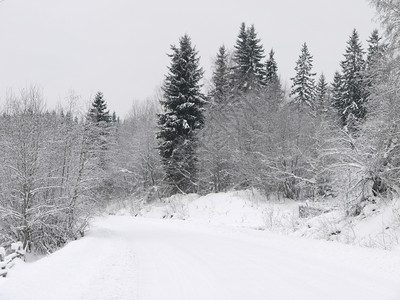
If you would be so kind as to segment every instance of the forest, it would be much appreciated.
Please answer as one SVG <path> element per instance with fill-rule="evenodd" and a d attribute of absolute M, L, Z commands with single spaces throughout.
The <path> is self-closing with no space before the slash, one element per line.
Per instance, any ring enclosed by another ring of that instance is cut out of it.
<path fill-rule="evenodd" d="M 82 113 L 77 108 L 81 98 L 72 90 L 63 104 L 54 109 L 47 109 L 40 88 L 34 85 L 17 93 L 10 92 L 0 115 L 0 242 L 4 247 L 21 240 L 25 248 L 36 253 L 51 253 L 68 242 L 83 236 L 91 218 L 102 211 L 112 200 L 133 198 L 150 203 L 178 193 L 196 193 L 201 195 L 233 190 L 257 189 L 268 198 L 317 201 L 341 200 L 349 215 L 358 215 L 365 204 L 378 198 L 391 200 L 398 197 L 400 185 L 400 119 L 399 85 L 400 5 L 395 1 L 372 0 L 385 31 L 374 30 L 367 41 L 361 41 L 356 29 L 349 33 L 339 70 L 334 74 L 332 82 L 328 82 L 324 74 L 314 74 L 312 49 L 305 43 L 299 46 L 299 54 L 294 69 L 296 74 L 287 88 L 282 86 L 274 50 L 265 50 L 254 25 L 240 24 L 235 45 L 231 47 L 224 45 L 217 49 L 210 86 L 205 86 L 199 53 L 189 35 L 181 36 L 169 53 L 170 63 L 163 85 L 159 92 L 145 102 L 135 105 L 127 118 L 121 120 L 107 105 L 107 96 L 98 91 L 86 112 Z"/>

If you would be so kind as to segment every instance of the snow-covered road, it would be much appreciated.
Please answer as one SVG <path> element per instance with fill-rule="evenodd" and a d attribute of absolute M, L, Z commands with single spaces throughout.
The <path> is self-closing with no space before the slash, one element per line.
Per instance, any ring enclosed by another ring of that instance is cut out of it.
<path fill-rule="evenodd" d="M 34 300 L 85 299 L 267 299 L 369 299 L 373 300 L 400 299 L 400 254 L 354 247 L 328 242 L 284 237 L 257 231 L 212 227 L 179 221 L 112 216 L 98 219 L 87 237 L 69 244 L 64 248 L 50 256 L 28 265 L 17 265 L 6 279 L 0 279 L 0 300 L 30 299 Z"/>

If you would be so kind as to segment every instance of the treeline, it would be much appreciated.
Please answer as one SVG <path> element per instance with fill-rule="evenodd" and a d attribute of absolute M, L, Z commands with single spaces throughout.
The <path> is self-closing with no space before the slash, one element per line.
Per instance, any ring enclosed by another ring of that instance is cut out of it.
<path fill-rule="evenodd" d="M 50 252 L 84 233 L 89 219 L 105 192 L 103 187 L 109 174 L 109 151 L 115 149 L 112 144 L 116 129 L 116 124 L 110 116 L 100 114 L 106 108 L 101 93 L 97 94 L 91 109 L 84 118 L 79 120 L 74 108 L 78 97 L 71 93 L 67 110 L 46 111 L 39 88 L 32 87 L 21 91 L 20 95 L 9 95 L 0 120 L 0 244 L 5 247 L 11 242 L 22 241 L 25 247 L 42 252 Z"/>
<path fill-rule="evenodd" d="M 215 62 L 211 88 L 207 95 L 201 94 L 201 82 L 202 70 L 199 65 L 198 55 L 187 34 L 181 38 L 178 47 L 172 47 L 171 64 L 163 89 L 163 112 L 159 117 L 159 134 L 160 150 L 166 175 L 165 182 L 169 184 L 170 193 L 183 192 L 194 192 L 203 193 L 253 187 L 263 190 L 267 196 L 273 195 L 293 199 L 312 199 L 343 194 L 348 199 L 364 199 L 368 194 L 386 192 L 388 186 L 381 171 L 367 166 L 357 145 L 369 130 L 365 129 L 373 114 L 372 106 L 375 88 L 381 81 L 380 72 L 386 58 L 389 54 L 388 46 L 381 41 L 378 31 L 373 31 L 368 41 L 368 50 L 364 51 L 356 29 L 349 38 L 343 59 L 340 63 L 341 71 L 335 73 L 333 82 L 329 85 L 323 73 L 317 77 L 313 70 L 313 58 L 306 43 L 303 44 L 295 68 L 296 74 L 291 80 L 292 84 L 289 91 L 283 90 L 279 77 L 273 49 L 266 58 L 264 48 L 253 25 L 249 27 L 242 23 L 233 50 L 220 46 Z M 368 143 L 372 146 L 370 137 Z"/>
<path fill-rule="evenodd" d="M 254 27 L 241 24 L 234 47 L 221 46 L 217 51 L 210 88 L 205 91 L 202 85 L 203 73 L 197 52 L 187 34 L 171 50 L 171 62 L 160 93 L 142 104 L 136 104 L 127 118 L 121 121 L 115 114 L 110 114 L 103 93 L 97 93 L 87 110 L 78 110 L 79 97 L 73 93 L 68 96 L 65 105 L 51 112 L 45 108 L 39 88 L 21 90 L 20 95 L 9 95 L 0 117 L 0 246 L 6 246 L 12 242 L 22 241 L 25 247 L 41 252 L 51 252 L 71 240 L 83 235 L 91 216 L 108 204 L 110 200 L 131 197 L 149 202 L 176 193 L 205 193 L 237 189 L 258 188 L 268 197 L 279 197 L 299 200 L 338 197 L 344 200 L 349 213 L 357 214 L 364 202 L 374 196 L 389 197 L 397 195 L 400 186 L 399 85 L 398 25 L 400 6 L 390 1 L 373 1 L 386 29 L 387 39 L 384 43 L 376 30 L 372 33 L 364 50 L 356 29 L 351 33 L 338 71 L 330 84 L 324 75 L 313 73 L 313 57 L 306 43 L 302 44 L 289 91 L 282 87 L 274 51 L 266 53 Z"/>

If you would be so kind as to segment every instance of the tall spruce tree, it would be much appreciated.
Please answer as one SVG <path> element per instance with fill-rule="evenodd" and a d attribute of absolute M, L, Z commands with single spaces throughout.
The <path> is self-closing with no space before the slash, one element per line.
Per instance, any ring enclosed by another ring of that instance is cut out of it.
<path fill-rule="evenodd" d="M 333 80 L 331 84 L 331 106 L 334 108 L 338 111 L 339 111 L 342 103 L 342 87 L 343 83 L 342 80 L 342 76 L 337 70 L 334 75 Z M 345 117 L 339 113 L 340 121 L 341 125 L 344 126 L 345 124 Z"/>
<path fill-rule="evenodd" d="M 254 25 L 247 29 L 245 23 L 242 23 L 240 29 L 238 37 L 236 42 L 234 54 L 234 61 L 236 65 L 234 68 L 234 77 L 233 81 L 235 86 L 241 91 L 247 91 L 265 86 L 265 70 L 262 61 L 265 56 L 263 47 L 260 40 L 257 36 Z"/>
<path fill-rule="evenodd" d="M 322 73 L 319 78 L 316 86 L 316 90 L 315 107 L 317 112 L 319 113 L 323 113 L 326 109 L 327 105 L 328 89 L 328 84 L 326 81 L 325 75 Z"/>
<path fill-rule="evenodd" d="M 103 121 L 103 125 L 111 122 L 111 117 L 109 111 L 108 109 L 107 111 L 107 105 L 104 99 L 104 96 L 102 92 L 97 92 L 88 114 L 88 117 L 91 122 L 97 125 L 100 125 Z"/>
<path fill-rule="evenodd" d="M 90 152 L 97 158 L 98 162 L 98 166 L 104 171 L 107 167 L 107 153 L 109 146 L 110 125 L 112 121 L 112 118 L 107 107 L 107 105 L 102 92 L 97 92 L 87 116 L 88 122 L 86 127 L 86 131 L 88 135 L 87 146 Z"/>
<path fill-rule="evenodd" d="M 364 52 L 360 42 L 358 32 L 354 29 L 347 43 L 347 47 L 344 55 L 345 59 L 341 62 L 342 72 L 342 77 L 341 100 L 337 105 L 338 111 L 342 121 L 342 123 L 350 132 L 355 130 L 357 125 L 364 117 L 366 113 L 365 104 L 367 94 L 366 91 L 365 82 L 363 76 L 365 68 L 365 62 L 363 56 Z"/>
<path fill-rule="evenodd" d="M 372 69 L 376 67 L 383 58 L 385 54 L 387 48 L 386 44 L 382 42 L 382 38 L 379 34 L 379 32 L 376 28 L 371 34 L 367 42 L 368 42 L 368 46 L 366 62 L 365 67 L 367 71 Z"/>
<path fill-rule="evenodd" d="M 282 88 L 278 74 L 278 67 L 274 57 L 275 54 L 273 50 L 271 49 L 268 60 L 266 61 L 265 68 L 265 82 L 266 88 L 265 93 L 266 99 L 269 103 L 269 108 L 275 111 L 277 111 L 281 102 L 284 97 L 284 92 Z"/>
<path fill-rule="evenodd" d="M 275 53 L 272 48 L 269 54 L 269 57 L 266 63 L 266 74 L 265 78 L 266 84 L 267 86 L 273 84 L 275 84 L 279 82 L 278 71 L 278 67 L 274 57 Z"/>
<path fill-rule="evenodd" d="M 297 60 L 295 69 L 296 73 L 295 77 L 291 78 L 293 82 L 292 84 L 290 96 L 293 96 L 293 102 L 301 106 L 308 106 L 312 108 L 314 107 L 315 91 L 315 83 L 314 76 L 317 74 L 312 72 L 313 62 L 313 58 L 309 51 L 306 43 L 304 43 L 301 50 L 301 53 L 298 60 Z"/>
<path fill-rule="evenodd" d="M 371 94 L 374 84 L 377 84 L 379 81 L 379 77 L 382 73 L 380 67 L 383 62 L 387 48 L 387 45 L 381 41 L 382 38 L 376 28 L 371 34 L 370 38 L 368 40 L 368 45 L 367 56 L 365 64 L 364 80 L 366 92 L 365 99 L 366 97 L 367 101 Z"/>
<path fill-rule="evenodd" d="M 265 58 L 263 46 L 260 39 L 257 36 L 254 25 L 251 25 L 248 31 L 248 37 L 247 42 L 248 40 L 249 61 L 250 63 L 249 68 L 252 78 L 255 82 L 255 86 L 263 86 L 264 84 L 265 72 L 264 65 L 262 61 Z"/>
<path fill-rule="evenodd" d="M 221 46 L 218 51 L 212 78 L 213 88 L 211 92 L 211 96 L 215 103 L 223 103 L 227 100 L 230 88 L 229 84 L 230 82 L 230 73 L 228 59 L 228 53 L 225 46 Z"/>
<path fill-rule="evenodd" d="M 248 46 L 247 48 L 248 43 L 247 38 L 248 40 L 248 34 L 245 23 L 243 22 L 240 27 L 239 33 L 234 48 L 235 48 L 234 55 L 234 61 L 236 65 L 234 68 L 235 74 L 237 78 L 235 78 L 236 80 L 243 76 L 243 75 L 247 73 L 250 64 L 248 54 Z"/>
<path fill-rule="evenodd" d="M 181 192 L 194 192 L 196 187 L 196 174 L 197 176 L 195 151 L 197 146 L 197 131 L 202 128 L 204 123 L 203 108 L 206 101 L 204 96 L 201 92 L 201 86 L 200 81 L 204 72 L 199 66 L 199 62 L 198 53 L 192 45 L 189 35 L 184 35 L 179 41 L 179 47 L 173 46 L 171 48 L 173 53 L 168 56 L 171 58 L 171 64 L 163 86 L 163 99 L 161 102 L 164 108 L 165 112 L 159 115 L 159 131 L 158 133 L 160 154 L 162 158 L 166 174 L 166 179 L 170 186 L 172 193 Z"/>

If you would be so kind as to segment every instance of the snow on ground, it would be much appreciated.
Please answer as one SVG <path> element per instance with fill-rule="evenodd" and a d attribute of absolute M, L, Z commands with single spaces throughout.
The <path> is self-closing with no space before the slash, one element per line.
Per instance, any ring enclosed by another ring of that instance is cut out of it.
<path fill-rule="evenodd" d="M 0 300 L 36 299 L 193 299 L 381 299 L 400 300 L 400 250 L 398 246 L 400 233 L 400 207 L 398 202 L 384 203 L 368 203 L 357 217 L 348 217 L 342 207 L 324 204 L 306 217 L 300 217 L 299 206 L 316 207 L 315 203 L 310 204 L 291 201 L 268 200 L 256 191 L 235 191 L 204 196 L 194 195 L 177 195 L 160 202 L 145 204 L 134 201 L 121 203 L 109 209 L 115 215 L 96 219 L 87 236 L 71 243 L 55 253 L 32 263 L 18 263 L 9 273 L 8 278 L 0 278 Z M 351 244 L 394 250 L 388 251 L 350 246 L 331 241 L 338 241 Z M 307 239 L 303 237 L 330 240 L 326 241 Z"/>
<path fill-rule="evenodd" d="M 306 220 L 303 226 L 299 228 L 295 235 L 338 241 L 344 243 L 382 249 L 389 250 L 399 247 L 400 241 L 400 204 L 397 199 L 388 203 L 379 202 L 377 203 L 368 203 L 357 217 L 347 216 L 344 209 L 336 209 L 324 214 Z"/>
<path fill-rule="evenodd" d="M 146 205 L 131 204 L 131 214 L 154 218 L 171 218 L 185 220 L 195 223 L 202 223 L 244 228 L 249 228 L 312 238 L 337 241 L 349 244 L 378 248 L 389 250 L 398 246 L 400 242 L 400 207 L 398 200 L 391 203 L 368 203 L 358 217 L 348 217 L 342 205 L 336 201 L 335 207 L 329 203 L 320 203 L 321 213 L 304 218 L 299 217 L 299 205 L 314 207 L 318 204 L 313 203 L 308 204 L 287 200 L 280 201 L 274 200 L 268 200 L 256 191 L 233 191 L 225 193 L 212 194 L 201 196 L 194 194 L 173 196 L 160 203 L 153 203 Z M 130 214 L 126 211 L 119 211 L 119 214 Z"/>
<path fill-rule="evenodd" d="M 192 222 L 213 224 L 256 229 L 273 229 L 277 227 L 284 228 L 291 230 L 291 219 L 298 219 L 298 203 L 291 201 L 280 202 L 278 201 L 268 201 L 256 191 L 236 191 L 224 193 L 212 193 L 205 196 L 200 196 L 195 194 L 185 195 L 175 195 L 167 199 L 162 203 L 153 203 L 143 206 L 138 209 L 134 210 L 134 214 L 147 217 L 156 218 L 171 218 L 184 220 L 188 220 Z"/>
<path fill-rule="evenodd" d="M 66 247 L 47 257 L 31 264 L 18 264 L 5 279 L 0 278 L 0 300 L 36 299 L 41 300 L 86 299 L 266 299 L 357 299 L 370 300 L 400 299 L 400 254 L 383 250 L 355 247 L 337 243 L 284 236 L 262 231 L 167 219 L 143 218 L 134 218 L 130 216 L 110 216 L 97 219 L 86 238 L 69 243 Z M 242 220 L 243 216 L 234 215 L 226 219 L 217 217 L 223 223 L 229 219 Z M 223 215 L 223 209 L 214 207 L 215 216 Z M 244 222 L 254 225 L 251 220 L 243 218 Z"/>

